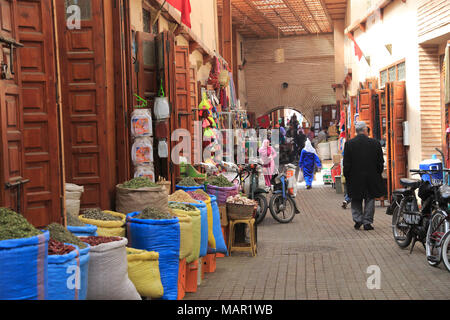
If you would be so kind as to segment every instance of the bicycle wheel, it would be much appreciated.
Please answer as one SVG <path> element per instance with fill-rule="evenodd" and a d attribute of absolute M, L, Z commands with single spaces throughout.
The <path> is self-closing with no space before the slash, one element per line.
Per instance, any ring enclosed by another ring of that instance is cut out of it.
<path fill-rule="evenodd" d="M 277 221 L 281 223 L 288 223 L 294 219 L 295 213 L 295 205 L 293 199 L 290 197 L 283 198 L 282 194 L 274 194 L 270 200 L 269 207 L 272 217 Z"/>
<path fill-rule="evenodd" d="M 440 211 L 436 211 L 433 215 L 430 222 L 428 227 L 425 245 L 427 261 L 431 266 L 438 266 L 441 261 L 441 241 L 446 231 L 446 224 L 449 224 L 445 221 L 446 215 Z"/>
<path fill-rule="evenodd" d="M 254 199 L 257 203 L 258 205 L 255 216 L 255 220 L 256 224 L 258 224 L 263 221 L 264 217 L 265 218 L 268 207 L 267 201 L 266 197 L 262 194 L 256 194 L 254 197 Z"/>
<path fill-rule="evenodd" d="M 446 232 L 446 233 L 443 237 L 441 243 L 441 259 L 447 270 L 450 272 L 450 263 L 449 258 L 450 252 L 449 254 L 450 246 L 450 232 Z"/>
<path fill-rule="evenodd" d="M 403 214 L 403 209 L 404 205 L 400 206 L 396 206 L 393 211 L 392 220 L 392 227 L 394 239 L 397 244 L 400 248 L 405 248 L 409 246 L 412 240 L 411 227 L 404 221 Z"/>

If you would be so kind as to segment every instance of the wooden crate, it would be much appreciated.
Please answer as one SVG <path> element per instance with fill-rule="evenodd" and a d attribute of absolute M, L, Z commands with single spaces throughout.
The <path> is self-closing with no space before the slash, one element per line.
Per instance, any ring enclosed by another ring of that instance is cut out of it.
<path fill-rule="evenodd" d="M 186 283 L 186 259 L 184 259 L 179 261 L 179 265 L 178 282 L 178 295 L 177 299 L 180 300 L 182 300 L 183 299 L 185 295 Z"/>
<path fill-rule="evenodd" d="M 191 293 L 193 293 L 197 291 L 198 283 L 199 260 L 197 260 L 191 263 L 187 264 L 186 265 L 186 284 L 185 291 Z"/>
<path fill-rule="evenodd" d="M 204 272 L 207 273 L 211 273 L 216 271 L 216 255 L 215 253 L 213 254 L 208 254 L 204 257 L 203 264 Z"/>

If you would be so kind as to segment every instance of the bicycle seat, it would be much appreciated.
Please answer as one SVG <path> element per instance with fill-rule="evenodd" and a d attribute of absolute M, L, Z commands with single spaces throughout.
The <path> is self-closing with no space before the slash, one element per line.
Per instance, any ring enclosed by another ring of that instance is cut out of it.
<path fill-rule="evenodd" d="M 408 192 L 408 189 L 404 188 L 400 188 L 395 190 L 394 189 L 393 194 L 404 194 Z"/>
<path fill-rule="evenodd" d="M 419 187 L 421 182 L 420 180 L 404 178 L 401 178 L 400 181 L 401 184 L 406 187 L 413 188 L 415 189 Z"/>

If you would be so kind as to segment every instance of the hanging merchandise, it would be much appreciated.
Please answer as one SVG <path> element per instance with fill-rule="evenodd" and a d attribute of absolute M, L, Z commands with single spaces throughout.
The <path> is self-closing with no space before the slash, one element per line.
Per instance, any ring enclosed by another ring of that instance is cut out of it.
<path fill-rule="evenodd" d="M 168 98 L 164 96 L 163 83 L 162 79 L 161 78 L 161 83 L 158 95 L 160 95 L 159 96 L 155 98 L 154 109 L 155 116 L 157 120 L 159 120 L 166 119 L 170 117 L 170 110 L 169 105 Z"/>
<path fill-rule="evenodd" d="M 137 137 L 133 145 L 131 154 L 133 163 L 135 166 L 142 165 L 147 165 L 153 162 L 153 139 L 149 137 Z"/>
<path fill-rule="evenodd" d="M 134 107 L 137 109 L 133 111 L 131 115 L 131 134 L 133 137 L 148 136 L 152 136 L 152 119 L 150 110 L 145 108 L 147 105 L 147 101 L 139 96 L 135 94 L 138 100 L 143 103 L 140 105 Z"/>
<path fill-rule="evenodd" d="M 135 172 L 134 176 L 135 178 L 140 177 L 147 177 L 153 182 L 155 182 L 155 178 L 154 167 L 151 163 L 150 165 L 146 165 L 138 166 L 135 168 Z"/>
<path fill-rule="evenodd" d="M 229 79 L 229 74 L 228 70 L 224 69 L 219 73 L 219 82 L 222 88 L 223 87 L 227 87 L 229 85 L 230 77 Z"/>
<path fill-rule="evenodd" d="M 168 156 L 168 147 L 167 143 L 165 139 L 161 140 L 159 140 L 158 147 L 158 154 L 159 158 L 167 158 Z"/>

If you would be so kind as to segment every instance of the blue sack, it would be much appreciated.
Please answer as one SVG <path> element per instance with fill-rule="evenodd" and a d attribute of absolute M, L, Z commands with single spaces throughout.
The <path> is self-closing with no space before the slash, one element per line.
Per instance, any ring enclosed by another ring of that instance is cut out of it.
<path fill-rule="evenodd" d="M 208 228 L 207 209 L 206 205 L 204 202 L 197 200 L 200 204 L 192 203 L 188 203 L 199 209 L 201 213 L 201 235 L 200 252 L 199 257 L 203 257 L 207 255 L 208 245 Z"/>
<path fill-rule="evenodd" d="M 67 226 L 67 229 L 76 236 L 80 237 L 80 236 L 84 237 L 93 236 L 97 236 L 97 226 L 87 224 L 84 226 Z"/>
<path fill-rule="evenodd" d="M 14 300 L 25 299 L 32 300 L 42 300 L 47 299 L 48 271 L 47 265 L 49 232 L 44 230 L 42 235 L 27 238 L 4 240 L 0 241 L 0 300 Z"/>
<path fill-rule="evenodd" d="M 79 300 L 86 300 L 88 287 L 88 274 L 89 266 L 90 254 L 89 256 L 90 249 L 90 245 L 86 243 L 87 247 L 83 249 L 80 249 L 79 266 L 80 264 L 80 288 L 78 292 Z"/>
<path fill-rule="evenodd" d="M 196 186 L 186 186 L 176 185 L 176 190 L 184 190 L 185 192 L 190 191 L 194 191 L 200 189 L 204 190 L 204 185 Z"/>
<path fill-rule="evenodd" d="M 162 284 L 164 291 L 163 300 L 177 300 L 178 294 L 179 251 L 180 249 L 180 227 L 178 218 L 157 220 L 149 219 L 138 219 L 132 218 L 141 212 L 134 212 L 127 215 L 127 227 L 128 245 L 133 248 L 151 251 L 155 251 L 159 253 L 159 266 Z"/>
<path fill-rule="evenodd" d="M 208 248 L 208 253 L 220 253 L 224 254 L 228 256 L 228 252 L 223 235 L 221 224 L 220 214 L 216 196 L 212 195 L 210 195 L 213 214 L 213 232 L 216 244 L 216 249 Z"/>
<path fill-rule="evenodd" d="M 88 254 L 90 247 L 84 248 L 82 256 L 79 246 L 69 243 L 64 243 L 67 245 L 71 245 L 77 249 L 63 255 L 48 255 L 48 300 L 85 300 L 87 291 L 87 282 L 83 283 L 82 278 L 83 273 L 81 260 L 82 258 L 85 265 L 88 258 Z"/>

